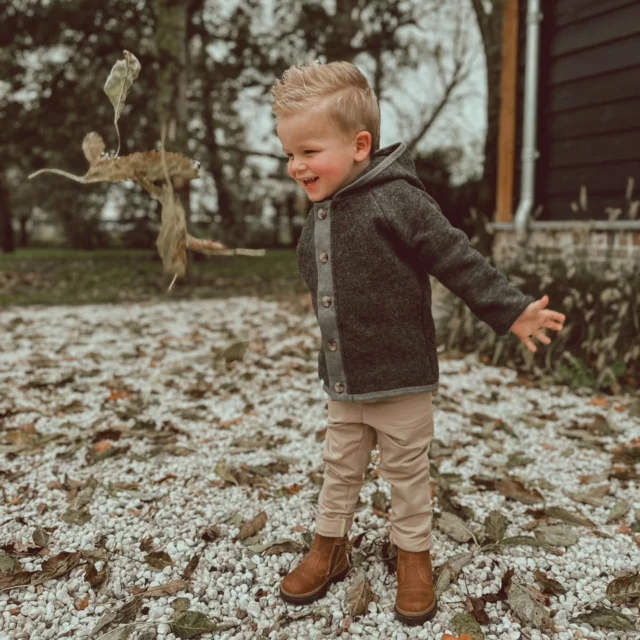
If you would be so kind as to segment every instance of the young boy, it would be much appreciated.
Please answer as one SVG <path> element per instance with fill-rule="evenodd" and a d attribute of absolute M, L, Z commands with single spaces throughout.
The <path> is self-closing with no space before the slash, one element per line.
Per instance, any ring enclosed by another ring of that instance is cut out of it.
<path fill-rule="evenodd" d="M 537 300 L 518 291 L 471 246 L 465 233 L 451 226 L 418 179 L 410 153 L 402 143 L 379 149 L 380 114 L 376 97 L 364 76 L 349 62 L 292 66 L 273 87 L 273 111 L 277 119 L 277 134 L 288 159 L 288 174 L 305 190 L 313 204 L 297 247 L 299 269 L 311 294 L 323 341 L 318 355 L 319 373 L 328 397 L 328 425 L 323 453 L 325 475 L 317 512 L 315 539 L 309 554 L 281 583 L 281 597 L 292 604 L 306 604 L 323 596 L 331 583 L 344 579 L 351 565 L 347 552 L 348 534 L 372 448 L 379 442 L 381 476 L 391 484 L 392 503 L 390 540 L 398 547 L 396 617 L 407 624 L 420 624 L 436 615 L 430 551 L 432 545 L 428 450 L 433 436 L 432 393 L 437 389 L 439 376 L 429 274 L 433 274 L 500 335 L 512 332 L 534 353 L 533 337 L 545 344 L 551 343 L 543 329 L 560 331 L 566 316 L 546 309 L 548 297 Z"/>

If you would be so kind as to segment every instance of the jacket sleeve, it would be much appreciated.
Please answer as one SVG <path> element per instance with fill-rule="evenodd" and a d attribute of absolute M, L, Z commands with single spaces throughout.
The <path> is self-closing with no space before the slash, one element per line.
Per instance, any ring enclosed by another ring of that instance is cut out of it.
<path fill-rule="evenodd" d="M 406 203 L 414 206 L 402 207 L 402 213 L 390 221 L 403 243 L 415 256 L 420 264 L 428 273 L 433 275 L 464 302 L 477 317 L 488 325 L 499 335 L 506 335 L 514 322 L 535 298 L 524 294 L 510 284 L 504 275 L 488 263 L 484 256 L 470 246 L 467 234 L 451 225 L 434 200 L 424 192 L 415 190 Z"/>

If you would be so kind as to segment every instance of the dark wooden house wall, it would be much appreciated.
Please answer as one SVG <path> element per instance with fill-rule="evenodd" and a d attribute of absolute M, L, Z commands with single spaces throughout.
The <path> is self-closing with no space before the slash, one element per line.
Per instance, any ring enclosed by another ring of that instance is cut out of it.
<path fill-rule="evenodd" d="M 544 205 L 540 220 L 607 219 L 606 207 L 623 207 L 628 177 L 634 177 L 636 185 L 635 196 L 640 198 L 640 0 L 542 0 L 543 19 L 541 23 L 537 149 L 540 154 L 536 164 L 536 205 Z M 526 0 L 520 0 L 520 51 L 518 73 L 518 112 L 517 116 L 515 202 L 519 201 L 521 163 L 526 21 Z M 572 212 L 571 203 L 578 202 L 581 184 L 588 189 L 588 212 Z"/>

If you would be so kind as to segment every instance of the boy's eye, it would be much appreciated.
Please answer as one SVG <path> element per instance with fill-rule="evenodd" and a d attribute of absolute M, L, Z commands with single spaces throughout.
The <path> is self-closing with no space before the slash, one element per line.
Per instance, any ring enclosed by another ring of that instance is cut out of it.
<path fill-rule="evenodd" d="M 305 150 L 305 155 L 310 155 L 316 152 L 315 150 Z"/>

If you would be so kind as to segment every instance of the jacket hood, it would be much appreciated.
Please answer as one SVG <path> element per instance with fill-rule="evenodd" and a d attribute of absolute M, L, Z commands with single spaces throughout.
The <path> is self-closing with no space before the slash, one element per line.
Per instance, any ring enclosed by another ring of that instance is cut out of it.
<path fill-rule="evenodd" d="M 333 198 L 351 195 L 366 185 L 369 187 L 396 180 L 403 180 L 424 191 L 426 190 L 417 175 L 414 161 L 405 143 L 396 143 L 376 151 L 371 162 L 361 174 L 352 182 L 334 194 Z"/>

